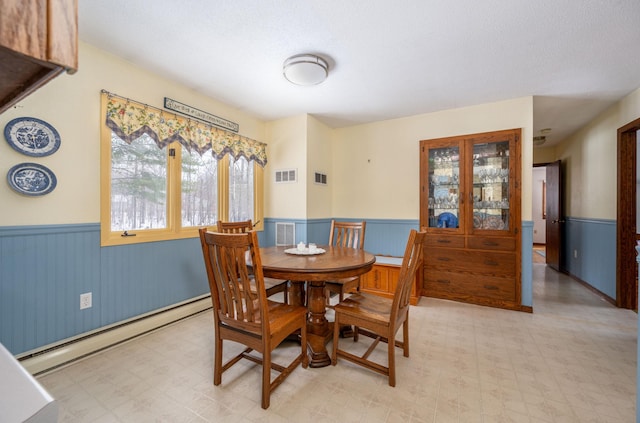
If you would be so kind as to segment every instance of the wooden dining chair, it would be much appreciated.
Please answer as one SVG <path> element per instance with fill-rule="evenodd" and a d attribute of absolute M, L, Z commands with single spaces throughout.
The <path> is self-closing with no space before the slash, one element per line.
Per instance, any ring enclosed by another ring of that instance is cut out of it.
<path fill-rule="evenodd" d="M 366 221 L 356 222 L 337 222 L 332 219 L 328 245 L 364 249 L 364 242 L 366 225 Z M 354 292 L 359 290 L 360 280 L 360 276 L 357 277 L 346 278 L 335 280 L 329 280 L 325 282 L 325 289 L 327 306 L 332 307 L 329 301 L 332 293 L 339 295 L 339 302 L 342 302 L 346 293 Z"/>
<path fill-rule="evenodd" d="M 390 386 L 396 386 L 395 359 L 395 346 L 402 347 L 405 358 L 409 356 L 409 306 L 412 284 L 415 279 L 416 271 L 422 262 L 422 250 L 426 232 L 418 232 L 412 229 L 409 236 L 403 259 L 397 284 L 393 298 L 386 298 L 367 293 L 356 293 L 335 306 L 335 318 L 332 357 L 332 364 L 336 365 L 338 356 L 382 374 L 388 376 Z M 340 329 L 340 325 L 354 325 L 354 331 L 353 342 L 357 342 L 360 334 L 373 338 L 373 343 L 361 357 L 338 348 Z M 381 341 L 388 344 L 388 364 L 385 366 L 367 359 Z M 396 333 L 402 325 L 403 331 L 402 341 L 395 340 Z"/>
<path fill-rule="evenodd" d="M 308 366 L 307 343 L 307 311 L 305 307 L 274 302 L 267 299 L 257 236 L 256 232 L 229 234 L 210 232 L 203 228 L 199 232 L 210 289 L 213 307 L 215 331 L 214 372 L 214 385 L 220 385 L 222 374 L 243 358 L 262 365 L 262 409 L 268 409 L 270 402 L 270 395 L 299 364 L 304 368 Z M 272 362 L 272 352 L 285 338 L 295 333 L 300 333 L 301 351 L 286 367 Z M 247 347 L 243 352 L 223 364 L 223 340 L 228 340 L 243 344 Z M 281 373 L 271 382 L 271 369 Z M 249 251 L 253 276 L 247 263 L 247 251 Z M 260 353 L 261 357 L 250 353 L 253 351 Z M 250 289 L 255 282 L 256 289 Z"/>
<path fill-rule="evenodd" d="M 289 281 L 279 279 L 264 277 L 264 283 L 266 288 L 267 298 L 279 292 L 283 292 L 283 299 L 284 303 L 288 303 Z M 225 222 L 218 220 L 217 223 L 217 230 L 221 233 L 245 233 L 253 230 L 252 220 L 250 219 L 245 221 L 231 222 Z"/>

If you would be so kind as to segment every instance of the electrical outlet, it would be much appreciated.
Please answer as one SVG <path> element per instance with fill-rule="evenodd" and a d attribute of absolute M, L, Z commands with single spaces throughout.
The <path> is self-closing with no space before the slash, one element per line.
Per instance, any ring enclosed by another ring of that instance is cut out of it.
<path fill-rule="evenodd" d="M 573 251 L 574 255 L 573 253 L 575 259 L 579 258 L 578 257 L 578 253 L 577 249 L 574 249 L 574 253 Z"/>
<path fill-rule="evenodd" d="M 92 294 L 93 293 L 89 292 L 88 293 L 84 293 L 80 295 L 80 310 L 90 308 L 92 307 Z"/>

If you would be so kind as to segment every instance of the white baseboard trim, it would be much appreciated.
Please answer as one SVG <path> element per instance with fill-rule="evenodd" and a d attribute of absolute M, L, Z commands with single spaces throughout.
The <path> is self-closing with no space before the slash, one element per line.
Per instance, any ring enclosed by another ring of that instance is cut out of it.
<path fill-rule="evenodd" d="M 209 294 L 167 307 L 130 319 L 48 345 L 38 349 L 21 354 L 16 357 L 27 371 L 35 376 L 65 365 L 84 357 L 185 318 L 213 307 Z"/>

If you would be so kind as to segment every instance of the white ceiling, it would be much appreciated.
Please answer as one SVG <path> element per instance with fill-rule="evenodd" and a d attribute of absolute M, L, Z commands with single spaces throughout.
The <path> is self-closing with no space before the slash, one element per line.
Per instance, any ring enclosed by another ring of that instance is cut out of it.
<path fill-rule="evenodd" d="M 551 128 L 546 145 L 551 145 L 576 131 L 599 113 L 640 86 L 640 0 L 312 0 L 148 0 L 80 0 L 79 5 L 79 39 L 267 121 L 308 112 L 333 128 L 534 95 L 534 136 L 543 128 Z M 289 84 L 282 75 L 282 64 L 291 55 L 314 52 L 330 61 L 330 77 L 319 86 L 302 87 Z"/>

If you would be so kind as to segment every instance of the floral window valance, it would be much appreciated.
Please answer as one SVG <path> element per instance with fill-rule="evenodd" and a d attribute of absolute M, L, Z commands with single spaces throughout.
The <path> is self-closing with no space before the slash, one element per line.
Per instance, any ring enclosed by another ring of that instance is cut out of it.
<path fill-rule="evenodd" d="M 266 144 L 254 140 L 222 129 L 169 112 L 108 93 L 103 91 L 102 96 L 107 96 L 106 117 L 106 125 L 119 137 L 128 144 L 146 133 L 155 141 L 159 148 L 163 148 L 173 142 L 178 142 L 190 151 L 195 150 L 201 155 L 210 150 L 218 160 L 229 154 L 235 159 L 244 157 L 248 160 L 253 160 L 261 166 L 265 166 L 267 162 L 266 151 Z"/>

